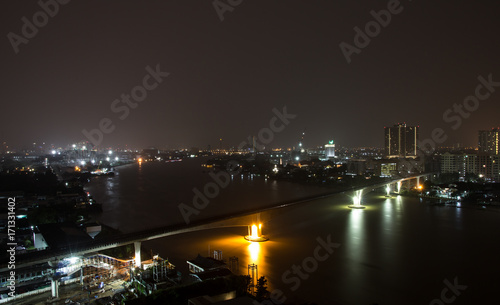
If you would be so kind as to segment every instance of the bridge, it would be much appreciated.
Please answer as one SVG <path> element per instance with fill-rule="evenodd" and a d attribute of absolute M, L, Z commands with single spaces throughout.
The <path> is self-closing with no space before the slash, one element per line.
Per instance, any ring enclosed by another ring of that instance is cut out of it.
<path fill-rule="evenodd" d="M 45 250 L 23 254 L 16 257 L 16 269 L 47 263 L 52 266 L 56 265 L 60 261 L 66 258 L 83 256 L 87 254 L 94 254 L 107 249 L 133 244 L 135 249 L 135 263 L 136 267 L 141 267 L 141 242 L 191 232 L 216 228 L 233 227 L 248 227 L 248 240 L 261 241 L 266 240 L 262 235 L 260 224 L 270 221 L 273 212 L 283 208 L 304 203 L 314 200 L 329 197 L 341 193 L 353 192 L 353 204 L 348 207 L 353 208 L 363 208 L 361 202 L 364 191 L 368 190 L 372 191 L 385 186 L 388 196 L 392 185 L 396 185 L 397 193 L 400 192 L 403 182 L 410 182 L 415 179 L 417 187 L 421 180 L 437 173 L 427 173 L 407 177 L 398 178 L 366 185 L 347 190 L 327 193 L 278 204 L 265 208 L 249 210 L 227 215 L 220 216 L 193 222 L 189 225 L 179 224 L 118 235 L 100 240 L 96 240 L 88 242 L 74 243 L 62 248 Z M 57 279 L 52 279 L 52 296 L 57 297 L 58 284 Z M 8 272 L 7 263 L 1 263 L 0 268 L 0 274 Z"/>
<path fill-rule="evenodd" d="M 371 188 L 373 190 L 378 188 L 385 187 L 386 192 L 386 196 L 390 196 L 392 189 L 392 185 L 395 185 L 395 193 L 399 194 L 401 191 L 403 183 L 407 181 L 407 188 L 410 189 L 411 183 L 413 181 L 415 181 L 415 188 L 420 189 L 422 188 L 420 181 L 428 177 L 438 174 L 437 172 L 433 172 L 429 173 L 421 174 L 402 178 L 392 179 L 391 181 L 374 184 L 370 186 L 362 187 L 354 189 L 352 198 L 353 200 L 353 204 L 348 206 L 349 208 L 360 209 L 366 208 L 361 203 L 364 191 Z"/>

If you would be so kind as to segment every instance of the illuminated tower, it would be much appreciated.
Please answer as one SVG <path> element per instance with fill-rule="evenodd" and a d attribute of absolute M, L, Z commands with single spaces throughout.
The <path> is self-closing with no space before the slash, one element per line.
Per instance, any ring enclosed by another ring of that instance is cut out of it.
<path fill-rule="evenodd" d="M 388 158 L 416 158 L 417 156 L 419 131 L 419 126 L 408 126 L 404 123 L 402 124 L 398 124 L 391 127 L 384 127 L 385 137 L 385 153 Z"/>
<path fill-rule="evenodd" d="M 332 140 L 327 144 L 325 146 L 325 152 L 326 158 L 335 158 L 335 145 L 333 140 Z"/>

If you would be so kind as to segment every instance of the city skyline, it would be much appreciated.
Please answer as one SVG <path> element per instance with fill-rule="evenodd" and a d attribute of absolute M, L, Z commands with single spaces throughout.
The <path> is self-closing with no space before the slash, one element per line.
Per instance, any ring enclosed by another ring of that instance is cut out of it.
<path fill-rule="evenodd" d="M 398 123 L 390 127 L 385 126 L 383 140 L 377 145 L 372 146 L 364 145 L 355 146 L 337 145 L 335 139 L 317 143 L 309 143 L 304 140 L 305 132 L 299 139 L 292 143 L 287 143 L 283 146 L 279 146 L 273 145 L 265 146 L 255 140 L 256 136 L 248 136 L 246 141 L 240 142 L 241 145 L 233 144 L 225 144 L 222 138 L 217 139 L 216 143 L 210 143 L 204 146 L 200 145 L 187 146 L 157 145 L 134 146 L 125 144 L 109 145 L 94 145 L 87 139 L 83 139 L 79 142 L 51 143 L 42 141 L 22 143 L 16 147 L 5 141 L 1 142 L 1 149 L 2 153 L 20 151 L 35 151 L 59 149 L 62 150 L 73 150 L 76 144 L 79 150 L 86 146 L 85 150 L 103 150 L 112 149 L 137 151 L 139 150 L 153 148 L 161 150 L 178 150 L 198 148 L 200 151 L 215 150 L 241 150 L 245 147 L 241 143 L 249 143 L 249 139 L 253 138 L 259 151 L 268 151 L 276 149 L 299 149 L 302 147 L 306 149 L 314 149 L 320 147 L 326 147 L 333 144 L 336 149 L 347 149 L 372 148 L 384 150 L 387 157 L 396 157 L 387 153 L 388 145 L 388 131 L 401 126 L 406 127 L 406 123 Z M 481 151 L 485 151 L 486 145 L 494 145 L 492 140 L 486 140 L 485 136 L 490 134 L 498 136 L 498 127 L 493 127 L 488 130 L 476 130 L 476 142 L 471 145 L 464 145 L 463 142 L 447 143 L 436 143 L 435 149 L 441 148 L 470 149 L 475 149 Z M 425 148 L 426 144 L 418 135 L 414 140 L 419 150 Z M 410 126 L 407 128 L 415 128 L 420 131 L 420 126 Z M 409 156 L 414 158 L 414 153 Z M 416 146 L 412 146 L 412 151 Z M 407 145 L 415 145 L 411 143 Z M 496 147 L 498 146 L 497 140 Z M 404 157 L 403 155 L 398 157 Z"/>
<path fill-rule="evenodd" d="M 404 0 L 313 1 L 215 0 L 204 1 L 42 0 L 6 1 L 0 11 L 1 114 L 0 119 L 0 250 L 0 303 L 25 304 L 206 304 L 427 304 L 497 302 L 496 253 L 500 252 L 499 231 L 495 229 L 500 209 L 500 80 L 499 5 L 487 0 L 449 2 Z"/>
<path fill-rule="evenodd" d="M 384 146 L 380 128 L 401 121 L 421 126 L 420 139 L 429 139 L 436 128 L 442 129 L 448 139 L 442 145 L 477 146 L 477 131 L 499 125 L 496 114 L 500 108 L 498 101 L 499 64 L 495 59 L 500 47 L 493 39 L 497 27 L 496 13 L 487 2 L 453 4 L 400 1 L 344 3 L 318 3 L 306 5 L 296 0 L 283 4 L 245 1 L 223 14 L 210 3 L 168 3 L 144 2 L 140 4 L 116 2 L 55 2 L 58 8 L 42 6 L 37 2 L 11 2 L 5 3 L 1 24 L 5 36 L 0 47 L 3 69 L 4 90 L 0 94 L 4 116 L 0 124 L 0 139 L 14 146 L 43 141 L 58 145 L 86 140 L 82 131 L 97 129 L 102 119 L 108 119 L 111 131 L 103 136 L 103 146 L 158 147 L 215 147 L 221 137 L 227 147 L 236 146 L 269 125 L 269 121 L 275 116 L 273 109 L 284 109 L 297 116 L 269 143 L 272 147 L 289 146 L 300 139 L 302 131 L 306 129 L 305 143 L 326 143 L 331 138 L 345 147 Z M 34 16 L 49 9 L 48 20 L 34 21 Z M 369 37 L 366 28 L 378 21 Z M 34 33 L 24 33 L 32 25 Z"/>

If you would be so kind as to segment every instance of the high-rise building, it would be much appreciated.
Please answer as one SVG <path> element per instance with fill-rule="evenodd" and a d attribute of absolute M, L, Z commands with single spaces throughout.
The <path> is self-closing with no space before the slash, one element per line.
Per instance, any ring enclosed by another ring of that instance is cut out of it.
<path fill-rule="evenodd" d="M 494 128 L 490 130 L 481 130 L 479 131 L 479 135 L 478 148 L 480 152 L 484 152 L 496 155 L 500 154 L 499 153 L 499 135 L 500 129 L 498 128 Z"/>
<path fill-rule="evenodd" d="M 325 144 L 325 154 L 326 158 L 335 158 L 335 145 L 333 140 L 332 140 L 327 144 Z"/>
<path fill-rule="evenodd" d="M 500 155 L 494 155 L 486 153 L 475 153 L 471 154 L 463 153 L 452 153 L 446 152 L 440 156 L 441 168 L 441 173 L 457 173 L 462 178 L 467 176 L 467 174 L 472 174 L 476 175 L 480 178 L 483 178 L 489 181 L 493 181 L 500 182 Z"/>
<path fill-rule="evenodd" d="M 402 124 L 397 124 L 392 127 L 385 127 L 385 153 L 388 158 L 416 158 L 417 156 L 418 145 L 417 145 L 419 134 L 419 126 L 408 126 L 404 123 Z"/>

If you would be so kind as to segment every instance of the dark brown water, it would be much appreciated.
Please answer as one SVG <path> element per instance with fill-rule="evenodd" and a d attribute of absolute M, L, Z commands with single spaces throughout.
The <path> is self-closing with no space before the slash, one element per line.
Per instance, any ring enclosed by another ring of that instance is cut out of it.
<path fill-rule="evenodd" d="M 129 232 L 185 222 L 178 205 L 184 203 L 193 206 L 192 202 L 196 194 L 192 189 L 197 189 L 204 195 L 206 185 L 216 185 L 219 193 L 213 198 L 206 197 L 208 204 L 196 215 L 190 216 L 190 220 L 203 219 L 223 214 L 254 208 L 264 207 L 274 203 L 324 192 L 328 189 L 309 187 L 291 183 L 268 180 L 261 177 L 235 174 L 226 188 L 217 186 L 208 173 L 203 173 L 201 165 L 206 158 L 196 158 L 172 163 L 151 163 L 133 164 L 117 168 L 115 177 L 97 177 L 86 188 L 103 206 L 104 212 L 97 219 L 124 232 Z M 206 193 L 215 193 L 212 187 Z"/>
<path fill-rule="evenodd" d="M 260 274 L 268 278 L 271 290 L 280 289 L 289 302 L 314 302 L 324 304 L 498 304 L 500 236 L 500 214 L 497 210 L 430 206 L 414 198 L 396 197 L 389 199 L 374 193 L 363 196 L 364 210 L 350 210 L 345 207 L 352 202 L 348 194 L 340 194 L 272 212 L 272 219 L 264 224 L 264 233 L 271 237 L 267 243 L 249 243 L 242 238 L 248 232 L 245 227 L 215 229 L 180 235 L 144 243 L 144 246 L 171 260 L 183 273 L 187 273 L 186 260 L 215 249 L 222 250 L 225 258 L 238 256 L 240 273 L 247 274 L 247 264 L 256 263 Z M 158 171 L 165 174 L 171 164 L 148 168 L 143 165 L 141 170 L 135 165 L 120 169 L 116 177 L 93 182 L 89 189 L 105 206 L 101 220 L 125 231 L 158 225 L 171 221 L 182 221 L 176 205 L 179 200 L 191 200 L 190 190 L 194 187 L 202 187 L 207 175 L 180 176 L 167 181 L 177 181 L 173 190 L 168 183 L 152 182 Z M 238 177 L 197 216 L 213 216 L 221 209 L 237 209 L 242 205 L 260 205 L 321 191 L 284 183 L 267 182 L 258 178 L 251 179 Z M 316 253 L 322 261 L 314 258 L 316 248 L 329 239 L 339 247 L 327 254 L 322 248 Z M 458 284 L 468 286 L 453 293 L 443 281 L 447 280 L 453 284 L 455 277 Z M 190 165 L 178 163 L 178 171 Z"/>

